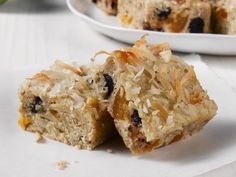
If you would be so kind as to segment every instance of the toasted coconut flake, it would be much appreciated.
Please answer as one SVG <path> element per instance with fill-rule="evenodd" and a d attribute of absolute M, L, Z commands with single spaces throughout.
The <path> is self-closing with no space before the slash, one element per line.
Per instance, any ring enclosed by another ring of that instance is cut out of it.
<path fill-rule="evenodd" d="M 160 71 L 160 74 L 167 74 L 168 72 L 168 67 L 169 66 L 165 65 L 161 67 L 159 71 Z"/>
<path fill-rule="evenodd" d="M 145 37 L 149 35 L 148 34 L 144 34 L 140 39 L 135 42 L 134 47 L 140 47 L 147 44 L 147 42 L 145 38 L 147 38 Z"/>
<path fill-rule="evenodd" d="M 78 70 L 78 69 L 71 66 L 59 60 L 57 60 L 55 61 L 55 65 L 56 65 L 60 67 L 71 71 L 75 73 L 75 74 L 82 75 L 83 74 L 81 70 Z"/>
<path fill-rule="evenodd" d="M 143 111 L 144 113 L 148 113 L 148 110 L 146 106 L 144 104 L 143 107 Z"/>
<path fill-rule="evenodd" d="M 161 112 L 158 110 L 156 110 L 152 112 L 153 117 L 154 116 L 159 114 L 157 113 Z"/>
<path fill-rule="evenodd" d="M 170 50 L 170 48 L 169 43 L 165 42 L 167 43 L 157 44 L 155 44 L 150 46 L 150 51 L 155 55 L 159 55 L 160 53 L 161 52 L 166 50 Z"/>
<path fill-rule="evenodd" d="M 180 84 L 183 84 L 188 81 L 191 80 L 196 80 L 196 76 L 194 71 L 193 68 L 194 67 L 190 67 L 188 68 L 189 70 L 188 71 L 183 77 L 180 82 L 182 83 Z"/>
<path fill-rule="evenodd" d="M 77 109 L 82 107 L 85 103 L 85 99 L 79 95 L 74 92 L 71 94 L 71 96 L 75 101 L 74 108 Z"/>
<path fill-rule="evenodd" d="M 167 112 L 159 103 L 155 102 L 152 104 L 152 107 L 159 110 L 159 114 L 162 121 L 166 122 L 167 116 L 168 118 L 168 113 Z"/>
<path fill-rule="evenodd" d="M 183 90 L 182 85 L 180 82 L 180 80 L 178 76 L 179 75 L 177 70 L 174 70 L 173 75 L 173 81 L 174 87 L 177 93 L 177 95 L 179 99 L 183 98 L 184 94 Z"/>
<path fill-rule="evenodd" d="M 149 91 L 150 94 L 155 95 L 160 95 L 161 91 L 161 90 L 157 88 L 152 85 Z"/>
<path fill-rule="evenodd" d="M 173 116 L 171 113 L 167 118 L 166 122 L 168 126 L 169 125 L 172 125 L 174 123 Z"/>
<path fill-rule="evenodd" d="M 147 60 L 147 59 L 150 60 L 155 61 L 156 59 L 156 58 L 152 53 L 147 50 L 145 49 L 147 48 L 142 49 L 138 48 L 126 48 L 125 50 L 129 52 L 133 53 L 137 56 L 135 57 L 141 58 Z"/>
<path fill-rule="evenodd" d="M 146 101 L 148 107 L 151 107 L 152 106 L 150 100 L 148 98 Z"/>
<path fill-rule="evenodd" d="M 130 51 L 115 50 L 112 54 L 112 57 L 113 55 L 115 59 L 122 63 L 128 63 L 128 64 L 136 66 L 141 65 L 141 60 L 139 60 L 135 53 L 134 53 Z"/>
<path fill-rule="evenodd" d="M 138 77 L 142 76 L 142 75 L 144 71 L 144 67 L 142 67 L 142 69 L 135 75 L 134 79 L 138 78 Z"/>
<path fill-rule="evenodd" d="M 171 50 L 163 50 L 165 51 L 161 51 L 159 55 L 160 55 L 161 59 L 162 59 L 167 63 L 171 60 L 171 56 L 172 56 Z"/>
<path fill-rule="evenodd" d="M 89 89 L 89 85 L 88 87 L 89 83 L 91 86 L 91 80 L 87 81 L 86 80 L 81 78 L 81 79 L 79 83 L 83 89 L 88 90 Z M 93 80 L 92 79 L 92 81 L 93 81 Z"/>
<path fill-rule="evenodd" d="M 203 92 L 195 92 L 194 94 L 190 96 L 190 102 L 191 104 L 195 104 L 199 103 L 204 99 L 205 95 Z"/>
<path fill-rule="evenodd" d="M 138 88 L 133 88 L 131 91 L 132 94 L 136 95 L 137 94 L 138 95 L 140 93 L 141 89 L 141 87 L 136 87 Z"/>
<path fill-rule="evenodd" d="M 44 81 L 49 80 L 49 78 L 46 74 L 39 72 L 41 73 L 38 73 L 31 78 L 32 79 L 39 80 L 43 80 L 41 81 L 46 80 Z"/>
<path fill-rule="evenodd" d="M 137 106 L 138 106 L 141 101 L 139 98 L 136 98 L 134 101 L 134 105 Z"/>
<path fill-rule="evenodd" d="M 111 56 L 109 55 L 113 55 L 112 54 L 106 51 L 101 50 L 101 51 L 96 52 L 92 59 L 92 61 L 95 61 L 96 57 L 99 55 L 105 54 Z"/>
<path fill-rule="evenodd" d="M 157 115 L 155 118 L 155 122 L 158 127 L 161 125 L 161 121 L 159 117 Z"/>

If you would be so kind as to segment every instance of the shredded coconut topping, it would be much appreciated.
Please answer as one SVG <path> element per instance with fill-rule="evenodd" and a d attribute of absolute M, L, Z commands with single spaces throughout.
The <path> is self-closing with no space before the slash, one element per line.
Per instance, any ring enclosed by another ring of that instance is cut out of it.
<path fill-rule="evenodd" d="M 141 87 L 137 87 L 139 88 L 133 88 L 131 92 L 134 94 L 139 94 L 141 90 Z"/>
<path fill-rule="evenodd" d="M 159 53 L 161 54 L 159 54 L 161 58 L 162 59 L 167 63 L 170 61 L 172 54 L 170 50 L 165 50 L 161 52 Z"/>
<path fill-rule="evenodd" d="M 168 116 L 166 121 L 167 125 L 172 125 L 174 123 L 173 116 L 172 114 Z"/>
<path fill-rule="evenodd" d="M 143 107 L 143 111 L 144 113 L 148 113 L 148 110 L 146 106 L 144 104 Z"/>
<path fill-rule="evenodd" d="M 152 106 L 150 100 L 148 98 L 146 101 L 148 107 L 151 107 Z"/>
<path fill-rule="evenodd" d="M 138 78 L 139 77 L 143 74 L 144 70 L 144 67 L 142 67 L 142 69 L 135 75 L 134 79 Z"/>

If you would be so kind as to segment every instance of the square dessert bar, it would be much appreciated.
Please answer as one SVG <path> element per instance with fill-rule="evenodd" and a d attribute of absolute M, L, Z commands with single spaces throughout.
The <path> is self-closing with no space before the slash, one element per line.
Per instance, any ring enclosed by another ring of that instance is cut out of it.
<path fill-rule="evenodd" d="M 150 1 L 142 0 L 138 0 L 134 1 L 130 0 L 119 0 L 118 7 L 118 15 L 119 21 L 123 26 L 141 29 L 151 30 L 165 32 L 180 32 L 201 33 L 205 33 L 210 32 L 211 6 L 210 2 L 202 0 L 149 0 Z"/>
<path fill-rule="evenodd" d="M 118 0 L 92 0 L 92 2 L 96 3 L 97 6 L 101 9 L 108 15 L 116 15 L 117 13 L 117 8 Z"/>
<path fill-rule="evenodd" d="M 206 91 L 203 90 L 195 74 L 193 66 L 188 65 L 180 58 L 173 55 L 167 43 L 149 45 L 143 37 L 132 47 L 114 51 L 109 56 L 104 67 L 104 73 L 108 76 L 111 84 L 108 110 L 114 119 L 115 125 L 119 133 L 122 137 L 126 145 L 133 154 L 141 154 L 150 151 L 154 149 L 174 142 L 189 136 L 200 130 L 216 114 L 217 106 L 214 101 L 209 98 Z"/>
<path fill-rule="evenodd" d="M 46 137 L 71 145 L 75 146 L 80 149 L 92 149 L 114 135 L 115 131 L 113 120 L 107 111 L 107 102 L 105 99 L 107 92 L 106 84 L 98 85 L 98 76 L 101 71 L 99 66 L 88 67 L 75 65 L 73 66 L 68 65 L 60 61 L 56 61 L 54 65 L 48 70 L 42 71 L 31 78 L 27 79 L 20 89 L 19 94 L 20 102 L 20 106 L 19 110 L 20 114 L 19 125 L 24 129 L 28 131 L 38 133 Z"/>
<path fill-rule="evenodd" d="M 214 32 L 222 34 L 228 34 L 235 35 L 236 33 L 236 0 L 215 0 L 213 3 L 213 13 L 212 18 L 213 28 Z"/>

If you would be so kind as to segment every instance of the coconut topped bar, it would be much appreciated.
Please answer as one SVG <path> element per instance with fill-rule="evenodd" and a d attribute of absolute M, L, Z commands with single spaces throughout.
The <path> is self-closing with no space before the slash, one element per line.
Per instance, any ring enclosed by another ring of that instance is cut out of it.
<path fill-rule="evenodd" d="M 188 65 L 179 57 L 173 55 L 167 43 L 150 45 L 143 37 L 135 43 L 133 47 L 118 50 L 108 53 L 108 57 L 103 72 L 112 80 L 114 89 L 109 98 L 109 103 L 108 110 L 114 119 L 115 125 L 119 133 L 122 137 L 127 147 L 135 154 L 141 154 L 162 146 L 169 144 L 184 138 L 200 130 L 216 114 L 217 106 L 214 101 L 210 99 L 206 92 L 201 86 L 195 74 L 193 66 Z"/>
<path fill-rule="evenodd" d="M 80 149 L 92 149 L 105 141 L 114 135 L 115 131 L 112 119 L 107 111 L 107 103 L 105 99 L 107 92 L 107 87 L 104 85 L 98 85 L 98 75 L 101 71 L 99 66 L 79 66 L 75 64 L 72 66 L 64 63 L 60 61 L 56 61 L 54 65 L 48 70 L 42 71 L 35 75 L 31 78 L 27 79 L 20 89 L 19 93 L 20 101 L 20 114 L 19 125 L 24 129 L 61 142 L 75 146 Z"/>

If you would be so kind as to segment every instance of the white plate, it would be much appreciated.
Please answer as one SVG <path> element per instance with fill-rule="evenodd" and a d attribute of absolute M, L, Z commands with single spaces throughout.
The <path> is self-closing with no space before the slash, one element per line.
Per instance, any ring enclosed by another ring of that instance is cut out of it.
<path fill-rule="evenodd" d="M 30 76 L 37 71 L 39 66 L 29 69 L 8 70 L 0 70 L 0 134 L 0 177 L 56 177 L 61 176 L 70 177 L 74 176 L 85 177 L 161 177 L 188 177 L 197 175 L 229 163 L 236 160 L 236 110 L 235 112 L 236 102 L 230 102 L 230 99 L 235 100 L 236 94 L 221 80 L 214 75 L 200 60 L 198 56 L 187 56 L 187 61 L 195 66 L 197 74 L 203 85 L 208 91 L 211 97 L 215 99 L 219 107 L 218 115 L 206 126 L 202 132 L 186 140 L 158 149 L 151 153 L 141 156 L 132 156 L 128 150 L 126 149 L 121 141 L 105 144 L 93 151 L 89 151 L 77 150 L 70 146 L 47 139 L 46 144 L 36 144 L 36 136 L 21 130 L 17 124 L 18 115 L 17 110 L 18 104 L 17 89 L 24 79 Z M 57 161 L 66 160 L 71 163 L 64 171 L 58 170 L 55 165 Z M 111 154 L 105 151 L 109 147 L 115 152 Z M 75 164 L 74 161 L 80 161 Z"/>
<path fill-rule="evenodd" d="M 188 52 L 193 52 L 209 54 L 220 55 L 236 55 L 236 36 L 230 35 L 204 34 L 199 34 L 177 33 L 166 33 L 144 30 L 138 30 L 120 27 L 116 17 L 107 16 L 102 12 L 92 3 L 88 0 L 67 0 L 68 6 L 73 13 L 90 25 L 96 30 L 106 35 L 118 40 L 129 43 L 133 44 L 138 38 L 144 34 L 149 34 L 148 40 L 152 43 L 163 42 L 169 42 L 173 50 L 177 51 Z"/>

